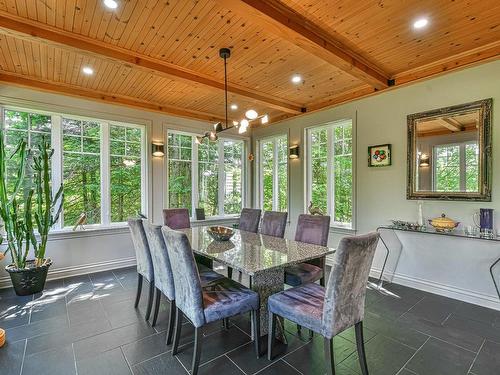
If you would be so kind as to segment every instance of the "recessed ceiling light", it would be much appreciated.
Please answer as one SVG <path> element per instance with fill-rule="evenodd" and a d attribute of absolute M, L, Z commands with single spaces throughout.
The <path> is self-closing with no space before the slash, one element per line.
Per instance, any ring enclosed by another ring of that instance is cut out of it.
<path fill-rule="evenodd" d="M 238 109 L 238 105 L 236 104 L 231 104 L 230 108 L 234 111 Z"/>
<path fill-rule="evenodd" d="M 94 71 L 91 67 L 86 66 L 82 68 L 82 72 L 87 75 L 91 75 L 95 72 Z"/>
<path fill-rule="evenodd" d="M 254 110 L 252 109 L 245 111 L 245 115 L 247 119 L 252 120 L 256 119 L 258 117 L 258 113 Z"/>
<path fill-rule="evenodd" d="M 301 75 L 297 74 L 296 74 L 292 76 L 291 81 L 296 84 L 300 83 L 302 82 L 302 78 Z"/>
<path fill-rule="evenodd" d="M 118 6 L 118 2 L 114 0 L 104 0 L 104 5 L 109 8 L 112 9 L 116 9 Z"/>
<path fill-rule="evenodd" d="M 417 20 L 413 23 L 413 27 L 416 29 L 420 29 L 423 28 L 428 25 L 428 19 L 426 18 L 422 18 Z"/>

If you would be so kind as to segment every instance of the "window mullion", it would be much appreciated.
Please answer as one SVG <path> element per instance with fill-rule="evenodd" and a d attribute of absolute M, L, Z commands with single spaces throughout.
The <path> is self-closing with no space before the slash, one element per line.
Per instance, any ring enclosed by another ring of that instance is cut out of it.
<path fill-rule="evenodd" d="M 54 151 L 52 159 L 52 163 L 51 167 L 53 194 L 55 194 L 63 182 L 63 148 L 62 125 L 62 117 L 59 115 L 51 115 L 51 146 Z M 54 226 L 55 229 L 61 229 L 63 225 L 63 216 L 64 212 L 61 212 L 58 222 Z"/>
<path fill-rule="evenodd" d="M 460 187 L 460 191 L 465 192 L 466 190 L 466 148 L 465 143 L 461 143 L 459 147 L 459 169 Z"/>
<path fill-rule="evenodd" d="M 196 137 L 192 136 L 192 157 L 191 155 L 192 169 L 191 173 L 192 177 L 192 208 L 191 217 L 195 219 L 195 210 L 199 205 L 199 188 L 198 190 L 199 182 L 199 170 L 198 153 L 198 149 L 199 145 L 195 142 L 195 138 Z"/>
<path fill-rule="evenodd" d="M 224 141 L 219 139 L 218 144 L 218 189 L 218 215 L 224 215 L 224 203 L 226 186 L 225 185 L 225 170 L 224 166 L 225 162 L 224 157 Z"/>
<path fill-rule="evenodd" d="M 103 122 L 101 125 L 101 159 L 100 157 L 101 165 L 101 223 L 104 225 L 110 225 L 111 219 L 111 214 L 110 210 L 111 204 L 110 173 L 110 140 L 109 123 Z"/>
<path fill-rule="evenodd" d="M 278 190 L 279 192 L 278 185 L 279 181 L 278 174 L 278 161 L 279 163 L 278 156 L 278 138 L 274 138 L 273 141 L 273 185 L 272 196 L 273 200 L 272 205 L 272 209 L 277 212 L 278 204 Z"/>
<path fill-rule="evenodd" d="M 334 136 L 334 132 L 333 127 L 329 127 L 327 131 L 327 209 L 328 215 L 333 216 L 335 204 L 333 191 L 334 187 L 333 181 L 334 179 L 334 172 L 332 169 L 333 164 L 332 162 L 333 156 Z"/>

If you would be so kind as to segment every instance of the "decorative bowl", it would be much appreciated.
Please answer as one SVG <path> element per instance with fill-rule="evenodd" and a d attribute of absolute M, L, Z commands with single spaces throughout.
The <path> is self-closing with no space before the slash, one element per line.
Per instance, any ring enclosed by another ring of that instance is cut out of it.
<path fill-rule="evenodd" d="M 454 230 L 459 224 L 459 222 L 457 222 L 449 218 L 448 219 L 444 213 L 440 216 L 442 217 L 431 219 L 429 220 L 429 224 L 438 232 L 450 232 Z"/>
<path fill-rule="evenodd" d="M 207 231 L 212 238 L 217 241 L 228 241 L 234 234 L 235 233 L 233 229 L 221 226 L 212 226 L 214 227 L 209 227 Z"/>

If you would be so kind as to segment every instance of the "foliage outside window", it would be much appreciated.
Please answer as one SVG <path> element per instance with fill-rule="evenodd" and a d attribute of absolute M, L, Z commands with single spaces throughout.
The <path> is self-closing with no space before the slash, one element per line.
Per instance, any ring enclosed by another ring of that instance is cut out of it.
<path fill-rule="evenodd" d="M 25 139 L 34 153 L 43 136 L 56 149 L 51 163 L 53 183 L 64 183 L 65 199 L 61 218 L 56 227 L 72 227 L 84 212 L 86 216 L 86 223 L 90 225 L 108 224 L 126 221 L 129 217 L 145 211 L 144 166 L 144 128 L 135 125 L 112 123 L 100 120 L 75 118 L 58 114 L 42 114 L 26 111 L 4 109 L 4 125 L 6 132 L 6 143 L 8 150 L 12 149 L 20 138 Z M 32 175 L 28 170 L 25 190 L 27 191 L 31 183 Z"/>
<path fill-rule="evenodd" d="M 352 145 L 352 120 L 344 120 L 324 126 L 308 129 L 307 134 L 308 149 L 307 158 L 307 203 L 312 202 L 313 206 L 319 208 L 324 212 L 332 217 L 332 221 L 336 225 L 346 227 L 352 227 L 353 213 L 353 168 Z"/>
<path fill-rule="evenodd" d="M 259 172 L 260 176 L 259 188 L 260 206 L 267 211 L 287 211 L 288 205 L 288 139 L 286 135 L 282 135 L 271 138 L 260 140 Z"/>
<path fill-rule="evenodd" d="M 435 161 L 434 166 L 433 175 L 434 187 L 436 191 L 449 192 L 475 192 L 479 191 L 479 147 L 477 142 L 464 142 L 466 143 L 440 145 L 434 146 L 433 151 Z"/>
<path fill-rule="evenodd" d="M 211 142 L 206 137 L 200 145 L 195 142 L 195 135 L 177 132 L 169 131 L 167 136 L 168 142 L 167 148 L 168 152 L 167 172 L 168 178 L 168 208 L 188 208 L 193 215 L 193 207 L 205 209 L 206 216 L 221 216 L 238 213 L 242 210 L 243 194 L 243 180 L 244 142 L 239 140 L 220 139 L 216 142 Z"/>

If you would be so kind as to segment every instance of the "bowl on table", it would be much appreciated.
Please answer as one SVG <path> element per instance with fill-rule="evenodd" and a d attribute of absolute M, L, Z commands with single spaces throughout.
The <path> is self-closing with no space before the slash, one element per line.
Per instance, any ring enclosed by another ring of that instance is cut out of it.
<path fill-rule="evenodd" d="M 217 241 L 229 241 L 232 236 L 234 235 L 235 231 L 232 229 L 227 227 L 219 226 L 211 226 L 213 227 L 209 227 L 207 231 L 212 238 Z"/>

